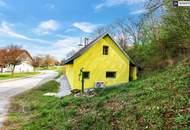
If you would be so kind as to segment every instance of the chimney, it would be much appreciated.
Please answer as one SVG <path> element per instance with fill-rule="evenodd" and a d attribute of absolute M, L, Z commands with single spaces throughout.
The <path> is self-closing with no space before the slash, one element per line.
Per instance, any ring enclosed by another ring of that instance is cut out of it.
<path fill-rule="evenodd" d="M 84 44 L 85 46 L 88 45 L 89 38 L 85 37 L 84 40 Z"/>

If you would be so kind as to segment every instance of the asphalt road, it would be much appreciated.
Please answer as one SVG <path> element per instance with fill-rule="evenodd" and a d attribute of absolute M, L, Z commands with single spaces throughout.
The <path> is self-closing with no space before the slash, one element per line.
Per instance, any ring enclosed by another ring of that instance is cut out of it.
<path fill-rule="evenodd" d="M 40 75 L 34 76 L 30 78 L 14 80 L 15 81 L 1 82 L 0 83 L 0 128 L 2 127 L 3 123 L 3 122 L 6 118 L 6 116 L 9 104 L 10 98 L 18 94 L 30 89 L 38 86 L 50 80 L 55 78 L 57 74 L 56 72 L 52 71 L 45 71 L 45 73 Z"/>

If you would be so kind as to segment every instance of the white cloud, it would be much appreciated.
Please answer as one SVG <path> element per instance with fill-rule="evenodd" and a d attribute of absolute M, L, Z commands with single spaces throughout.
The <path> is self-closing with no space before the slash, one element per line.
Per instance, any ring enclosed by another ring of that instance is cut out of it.
<path fill-rule="evenodd" d="M 40 35 L 46 35 L 50 34 L 55 31 L 59 29 L 60 25 L 58 22 L 52 19 L 45 21 L 43 21 L 37 26 L 38 27 L 34 29 L 34 32 Z"/>
<path fill-rule="evenodd" d="M 0 34 L 6 36 L 15 38 L 29 41 L 43 43 L 49 43 L 49 42 L 44 40 L 32 38 L 29 37 L 18 33 L 13 30 L 12 28 L 13 24 L 10 24 L 6 22 L 2 22 L 0 25 Z"/>
<path fill-rule="evenodd" d="M 55 7 L 55 5 L 51 3 L 47 3 L 45 6 L 50 9 L 54 9 Z"/>
<path fill-rule="evenodd" d="M 0 0 L 0 7 L 6 7 L 7 5 L 5 1 L 4 0 Z"/>
<path fill-rule="evenodd" d="M 57 40 L 54 44 L 55 47 L 74 47 L 78 46 L 80 39 L 80 37 L 76 37 L 64 36 L 64 38 L 60 40 Z"/>
<path fill-rule="evenodd" d="M 60 40 L 58 40 L 54 43 L 52 49 L 53 47 L 52 51 L 48 52 L 54 55 L 60 59 L 61 58 L 67 57 L 66 56 L 69 52 L 73 50 L 77 50 L 79 48 L 78 44 L 80 43 L 80 37 L 76 37 L 64 36 L 64 38 Z"/>
<path fill-rule="evenodd" d="M 55 36 L 59 38 L 65 38 L 66 36 L 62 34 L 56 34 Z"/>
<path fill-rule="evenodd" d="M 96 5 L 95 9 L 98 10 L 103 8 L 104 7 L 108 7 L 106 8 L 119 5 L 121 5 L 136 4 L 144 2 L 146 0 L 103 0 L 105 1 L 101 3 L 97 5 Z"/>
<path fill-rule="evenodd" d="M 135 15 L 146 13 L 148 11 L 145 9 L 138 9 L 140 10 L 136 10 L 130 13 L 130 14 Z"/>
<path fill-rule="evenodd" d="M 39 45 L 35 45 L 30 47 L 29 45 L 28 49 L 32 51 L 29 51 L 33 53 L 31 54 L 38 55 L 42 55 L 49 54 L 57 58 L 57 59 L 62 60 L 64 58 L 66 58 L 67 54 L 73 50 L 78 50 L 79 46 L 78 45 L 80 41 L 80 37 L 62 36 L 64 37 L 53 42 L 47 46 L 43 46 L 39 47 Z"/>
<path fill-rule="evenodd" d="M 73 50 L 77 50 L 79 48 L 78 44 L 80 43 L 80 37 L 73 37 L 59 34 L 57 37 L 61 38 L 59 39 L 50 41 L 46 41 L 46 40 L 32 38 L 25 35 L 19 33 L 13 30 L 13 28 L 15 25 L 8 23 L 4 21 L 0 23 L 0 36 L 17 39 L 19 40 L 15 40 L 15 44 L 22 45 L 34 55 L 45 54 L 49 54 L 61 60 L 63 58 L 65 58 L 68 53 Z M 3 41 L 0 41 L 0 45 L 2 42 Z M 6 43 L 7 45 L 9 44 L 7 43 Z M 43 44 L 38 44 L 41 43 Z M 3 42 L 5 42 L 4 40 Z"/>
<path fill-rule="evenodd" d="M 97 27 L 98 26 L 87 22 L 76 22 L 72 24 L 74 25 L 73 26 L 83 31 L 84 32 L 88 33 L 92 33 Z"/>

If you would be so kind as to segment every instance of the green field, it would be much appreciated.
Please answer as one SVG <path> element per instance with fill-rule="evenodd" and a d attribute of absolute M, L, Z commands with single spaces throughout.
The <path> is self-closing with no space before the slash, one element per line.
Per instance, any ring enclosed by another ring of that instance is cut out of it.
<path fill-rule="evenodd" d="M 39 72 L 25 72 L 23 73 L 15 73 L 13 76 L 11 73 L 5 74 L 0 74 L 0 80 L 4 80 L 16 78 L 21 78 L 34 75 L 39 74 Z"/>
<path fill-rule="evenodd" d="M 36 70 L 48 70 L 61 71 L 63 67 L 64 66 L 50 66 L 48 67 L 37 67 Z"/>
<path fill-rule="evenodd" d="M 83 96 L 81 97 L 68 96 L 61 99 L 54 97 L 47 97 L 41 96 L 47 92 L 54 92 L 58 91 L 58 85 L 54 80 L 36 89 L 34 89 L 21 95 L 15 97 L 12 101 L 5 128 L 7 130 L 13 129 L 22 130 L 78 130 L 76 129 L 85 130 L 92 130 L 130 129 L 134 129 L 138 130 L 143 129 L 190 129 L 190 64 L 189 60 L 184 62 L 147 75 L 136 81 L 121 85 L 103 89 L 99 89 L 95 91 L 96 96 L 92 97 Z"/>

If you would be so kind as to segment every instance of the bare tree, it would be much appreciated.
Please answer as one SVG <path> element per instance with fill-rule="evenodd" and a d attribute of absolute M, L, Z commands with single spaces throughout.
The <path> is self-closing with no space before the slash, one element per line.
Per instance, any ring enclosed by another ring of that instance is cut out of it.
<path fill-rule="evenodd" d="M 145 3 L 145 7 L 148 12 L 147 14 L 149 14 L 153 13 L 159 9 L 163 8 L 164 5 L 169 3 L 173 1 L 170 0 L 150 0 Z M 172 3 L 171 4 L 172 6 Z"/>
<path fill-rule="evenodd" d="M 46 67 L 53 66 L 54 66 L 57 61 L 53 56 L 49 55 L 45 55 L 44 60 L 44 64 Z"/>
<path fill-rule="evenodd" d="M 105 26 L 101 26 L 97 28 L 94 32 L 92 37 L 96 37 L 102 34 L 107 33 L 111 34 L 114 39 L 118 41 L 121 46 L 125 48 L 126 45 L 129 44 L 136 44 L 140 43 L 142 34 L 141 35 L 141 30 L 143 25 L 143 21 L 139 21 L 135 22 L 131 19 L 129 18 L 119 18 L 121 19 L 117 19 L 116 21 L 109 25 Z"/>
<path fill-rule="evenodd" d="M 119 19 L 117 20 L 116 20 L 112 26 L 113 30 L 114 29 L 117 36 L 117 39 L 122 47 L 124 47 L 127 43 L 127 37 L 128 39 L 126 26 L 125 23 L 126 25 L 125 20 L 126 19 Z"/>
<path fill-rule="evenodd" d="M 34 70 L 35 72 L 36 68 L 40 66 L 41 59 L 42 58 L 37 56 L 33 58 L 32 65 L 34 68 Z"/>
<path fill-rule="evenodd" d="M 133 44 L 135 45 L 140 43 L 141 39 L 141 31 L 143 23 L 142 21 L 134 22 L 132 19 L 128 18 L 123 18 L 125 19 L 120 19 L 116 20 L 116 21 L 113 25 L 114 30 L 115 28 L 115 32 L 121 45 L 124 46 L 127 44 Z"/>
<path fill-rule="evenodd" d="M 112 35 L 113 36 L 115 36 L 114 30 L 112 26 L 113 25 L 108 25 L 106 26 L 101 26 L 97 28 L 94 32 L 91 37 L 93 38 L 97 38 L 96 37 L 101 35 L 105 33 L 108 33 Z"/>

